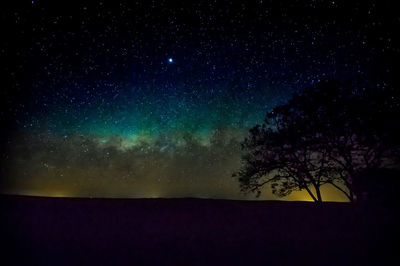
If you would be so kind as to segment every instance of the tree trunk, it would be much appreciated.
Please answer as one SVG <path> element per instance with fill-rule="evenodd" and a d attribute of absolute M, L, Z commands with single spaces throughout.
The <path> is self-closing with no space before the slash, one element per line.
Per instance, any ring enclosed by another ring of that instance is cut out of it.
<path fill-rule="evenodd" d="M 346 186 L 349 190 L 349 192 L 346 192 L 344 189 L 337 185 L 333 182 L 329 182 L 329 184 L 330 184 L 337 189 L 343 193 L 349 200 L 349 202 L 353 202 L 354 198 L 353 200 L 353 194 L 351 188 L 350 188 L 347 186 Z"/>
<path fill-rule="evenodd" d="M 314 185 L 314 187 L 316 191 L 317 198 L 317 202 L 320 203 L 322 202 L 322 198 L 320 190 L 320 186 L 318 185 Z"/>
<path fill-rule="evenodd" d="M 306 186 L 305 187 L 306 190 L 314 201 L 314 202 L 318 202 L 318 200 L 314 195 L 310 189 Z"/>
<path fill-rule="evenodd" d="M 349 190 L 349 198 L 351 203 L 355 202 L 354 201 L 354 197 L 355 199 L 353 190 L 351 187 Z"/>
<path fill-rule="evenodd" d="M 350 168 L 349 174 L 347 178 L 347 180 L 345 180 L 345 183 L 347 187 L 349 190 L 349 196 L 350 202 L 354 202 L 354 184 L 355 174 L 353 168 Z"/>

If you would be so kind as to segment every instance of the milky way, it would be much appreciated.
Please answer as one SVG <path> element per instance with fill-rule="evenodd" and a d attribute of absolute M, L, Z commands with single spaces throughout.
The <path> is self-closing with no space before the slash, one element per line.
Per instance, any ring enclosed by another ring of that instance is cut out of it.
<path fill-rule="evenodd" d="M 93 5 L 64 3 L 48 1 L 26 1 L 17 5 L 10 4 L 2 9 L 2 24 L 6 26 L 1 45 L 1 70 L 8 75 L 1 95 L 6 99 L 2 113 L 3 127 L 8 129 L 1 134 L 4 145 L 2 161 L 4 192 L 47 195 L 145 197 L 197 196 L 202 197 L 249 198 L 239 194 L 238 182 L 230 176 L 240 165 L 240 143 L 249 128 L 262 121 L 266 113 L 274 107 L 287 101 L 293 93 L 326 79 L 360 80 L 373 86 L 382 86 L 391 83 L 392 67 L 388 62 L 393 53 L 398 53 L 393 44 L 390 25 L 399 24 L 389 3 L 382 3 L 346 1 L 308 2 L 261 1 L 251 4 L 220 1 L 186 1 L 177 6 L 161 1 L 139 1 L 129 4 L 99 2 Z M 274 198 L 267 192 L 263 198 Z"/>

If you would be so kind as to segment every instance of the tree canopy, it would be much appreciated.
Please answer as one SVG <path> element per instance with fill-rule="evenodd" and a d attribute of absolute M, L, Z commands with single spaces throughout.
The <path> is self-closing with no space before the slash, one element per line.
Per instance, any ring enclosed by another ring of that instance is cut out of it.
<path fill-rule="evenodd" d="M 276 195 L 285 196 L 296 190 L 307 190 L 314 201 L 319 202 L 323 200 L 320 190 L 321 185 L 330 184 L 347 196 L 350 202 L 354 199 L 352 184 L 354 180 L 363 171 L 386 166 L 390 163 L 395 163 L 399 156 L 399 131 L 400 103 L 399 96 L 394 89 L 386 88 L 368 88 L 364 86 L 355 84 L 344 84 L 337 81 L 321 82 L 315 86 L 304 90 L 299 94 L 294 94 L 292 98 L 287 104 L 276 107 L 272 112 L 268 113 L 263 124 L 257 125 L 249 131 L 249 136 L 242 142 L 242 148 L 245 152 L 242 159 L 242 167 L 233 175 L 239 179 L 242 192 L 253 192 L 259 195 L 263 186 L 269 184 Z"/>

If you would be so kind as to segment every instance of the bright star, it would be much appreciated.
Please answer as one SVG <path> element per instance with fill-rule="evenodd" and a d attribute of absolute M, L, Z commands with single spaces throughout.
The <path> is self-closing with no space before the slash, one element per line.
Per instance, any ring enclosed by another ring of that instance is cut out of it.
<path fill-rule="evenodd" d="M 173 63 L 173 58 L 169 58 L 168 61 L 169 63 Z"/>

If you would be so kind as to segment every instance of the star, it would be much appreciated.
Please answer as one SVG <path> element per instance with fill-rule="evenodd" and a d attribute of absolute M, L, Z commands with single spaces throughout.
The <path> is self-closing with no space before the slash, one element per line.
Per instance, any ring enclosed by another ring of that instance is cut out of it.
<path fill-rule="evenodd" d="M 175 62 L 174 61 L 173 58 L 168 58 L 168 62 L 171 63 Z"/>

